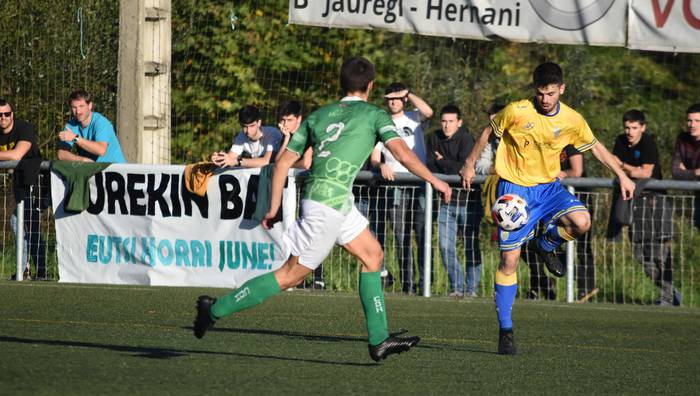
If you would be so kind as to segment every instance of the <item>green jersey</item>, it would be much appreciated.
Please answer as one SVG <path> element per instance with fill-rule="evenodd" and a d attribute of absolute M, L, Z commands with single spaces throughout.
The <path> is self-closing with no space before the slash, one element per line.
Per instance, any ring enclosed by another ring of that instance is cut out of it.
<path fill-rule="evenodd" d="M 395 125 L 387 112 L 364 101 L 347 98 L 338 102 L 322 107 L 309 115 L 294 134 L 286 149 L 301 155 L 308 146 L 313 146 L 313 157 L 310 176 L 302 197 L 316 201 L 347 214 L 354 203 L 351 193 L 352 185 L 357 174 L 378 140 L 384 143 L 399 137 Z"/>

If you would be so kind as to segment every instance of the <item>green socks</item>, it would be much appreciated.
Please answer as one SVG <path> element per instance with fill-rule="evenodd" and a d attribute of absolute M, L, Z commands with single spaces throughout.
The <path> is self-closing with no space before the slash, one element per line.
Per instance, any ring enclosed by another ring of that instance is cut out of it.
<path fill-rule="evenodd" d="M 251 279 L 230 294 L 219 298 L 212 308 L 213 319 L 219 319 L 252 307 L 261 303 L 267 299 L 280 293 L 280 289 L 273 272 Z M 369 343 L 371 345 L 378 345 L 389 337 L 384 298 L 379 272 L 362 272 L 360 276 L 359 291 L 360 297 L 365 314 Z"/>
<path fill-rule="evenodd" d="M 380 272 L 360 272 L 359 292 L 361 301 L 365 314 L 369 343 L 371 345 L 378 345 L 389 337 L 384 298 L 381 283 Z"/>
<path fill-rule="evenodd" d="M 272 272 L 259 276 L 249 280 L 231 293 L 218 299 L 216 303 L 212 306 L 211 312 L 215 320 L 252 307 L 261 303 L 267 299 L 280 293 L 280 289 L 273 271 Z"/>

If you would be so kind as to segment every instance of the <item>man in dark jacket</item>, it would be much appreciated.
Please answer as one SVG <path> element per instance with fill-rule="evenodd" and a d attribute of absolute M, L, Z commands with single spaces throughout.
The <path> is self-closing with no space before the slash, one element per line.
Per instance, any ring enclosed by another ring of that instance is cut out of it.
<path fill-rule="evenodd" d="M 37 184 L 39 165 L 42 158 L 38 147 L 36 129 L 33 125 L 23 120 L 15 119 L 12 107 L 5 99 L 0 99 L 0 161 L 20 161 L 15 171 L 13 179 L 13 186 L 16 203 L 24 202 L 23 220 L 25 245 L 29 251 L 29 255 L 37 266 L 36 279 L 46 279 L 46 264 L 45 245 L 41 236 L 40 225 L 40 215 L 42 208 L 41 197 L 48 191 L 40 191 Z M 29 272 L 25 269 L 24 277 L 29 277 Z"/>
<path fill-rule="evenodd" d="M 479 227 L 482 215 L 481 194 L 478 187 L 469 190 L 455 189 L 450 203 L 440 205 L 438 213 L 438 240 L 443 264 L 447 271 L 452 291 L 449 296 L 458 297 L 466 296 L 471 297 L 477 296 L 481 272 L 481 254 L 479 240 Z M 474 139 L 463 125 L 459 108 L 454 105 L 447 105 L 441 109 L 441 128 L 429 137 L 427 147 L 427 166 L 432 172 L 448 175 L 457 175 L 474 145 Z M 456 253 L 457 238 L 461 239 L 464 249 L 467 273 L 466 280 L 466 290 L 464 273 Z"/>

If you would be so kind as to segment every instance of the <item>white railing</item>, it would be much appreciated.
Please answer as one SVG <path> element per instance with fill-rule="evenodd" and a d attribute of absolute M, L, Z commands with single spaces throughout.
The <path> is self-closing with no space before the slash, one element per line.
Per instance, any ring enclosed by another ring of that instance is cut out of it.
<path fill-rule="evenodd" d="M 453 288 L 442 262 L 439 246 L 440 234 L 434 220 L 443 205 L 438 199 L 425 199 L 420 208 L 414 204 L 404 212 L 394 210 L 397 204 L 394 195 L 409 196 L 412 202 L 422 196 L 433 197 L 432 188 L 411 175 L 398 175 L 394 183 L 382 183 L 379 175 L 360 171 L 355 184 L 356 198 L 365 200 L 365 211 L 373 231 L 384 244 L 386 268 L 394 277 L 393 284 L 387 284 L 386 291 L 417 293 L 426 297 L 451 294 Z M 573 241 L 566 245 L 567 276 L 564 284 L 555 284 L 545 278 L 543 283 L 537 284 L 531 271 L 541 271 L 541 265 L 528 259 L 518 270 L 520 296 L 546 298 L 555 297 L 568 302 L 575 302 L 581 285 L 587 282 L 599 290 L 593 300 L 620 303 L 651 303 L 659 297 L 659 289 L 644 272 L 644 267 L 636 260 L 632 242 L 624 232 L 620 243 L 604 238 L 615 182 L 609 178 L 571 178 L 563 182 L 572 193 L 578 188 L 596 189 L 578 193 L 584 203 L 590 203 L 593 223 L 588 249 L 577 249 L 577 244 L 586 242 Z M 700 295 L 700 234 L 693 223 L 697 210 L 693 194 L 700 190 L 700 182 L 663 180 L 648 182 L 647 188 L 668 190 L 666 197 L 671 201 L 673 228 L 670 244 L 674 286 L 684 295 L 683 305 L 695 306 Z M 26 245 L 23 241 L 25 218 L 21 205 L 14 209 L 9 169 L 13 169 L 17 162 L 0 162 L 0 196 L 3 203 L 0 219 L 2 226 L 0 273 L 4 278 L 14 273 L 20 281 L 28 260 L 34 261 L 35 252 L 22 253 Z M 489 239 L 493 226 L 482 220 L 480 233 L 473 238 L 462 230 L 457 229 L 457 259 L 463 272 L 469 272 L 464 263 L 472 245 L 481 244 L 481 277 L 475 293 L 480 296 L 491 296 L 493 288 L 493 276 L 500 260 L 496 243 Z M 357 267 L 342 249 L 336 248 L 315 276 L 329 290 L 354 290 L 357 285 Z M 53 246 L 55 239 L 51 210 L 39 213 L 41 240 L 45 245 Z M 476 192 L 463 190 L 458 176 L 439 176 L 452 184 L 459 202 L 476 199 Z M 396 225 L 404 221 L 403 230 L 412 230 L 418 221 L 424 237 L 419 245 L 415 228 L 410 238 L 402 238 L 396 231 Z M 57 279 L 55 251 L 46 254 L 48 278 Z M 584 279 L 586 270 L 580 270 L 582 259 L 594 261 L 593 279 Z M 17 217 L 16 238 L 8 225 L 13 210 Z M 468 216 L 482 216 L 483 212 L 469 209 Z M 297 172 L 298 181 L 303 182 L 304 172 Z M 476 176 L 475 184 L 483 183 L 484 177 Z M 308 287 L 315 287 L 311 278 Z M 44 163 L 43 169 L 48 169 L 48 163 Z"/>

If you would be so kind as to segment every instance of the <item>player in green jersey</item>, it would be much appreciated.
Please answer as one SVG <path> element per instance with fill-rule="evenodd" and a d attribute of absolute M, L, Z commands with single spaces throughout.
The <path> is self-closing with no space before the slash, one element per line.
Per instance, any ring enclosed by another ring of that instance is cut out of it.
<path fill-rule="evenodd" d="M 351 191 L 353 182 L 362 164 L 369 156 L 377 140 L 381 141 L 408 170 L 430 183 L 449 202 L 451 190 L 446 183 L 436 178 L 421 162 L 398 135 L 392 119 L 386 111 L 367 103 L 375 75 L 374 65 L 363 57 L 356 57 L 348 60 L 341 66 L 340 83 L 346 95 L 343 99 L 319 109 L 308 116 L 276 162 L 272 179 L 271 206 L 263 222 L 263 227 L 270 228 L 281 204 L 283 187 L 290 168 L 299 158 L 307 147 L 313 147 L 313 157 L 310 175 L 301 204 L 301 216 L 283 237 L 291 252 L 286 262 L 277 270 L 250 280 L 230 294 L 217 299 L 207 296 L 200 296 L 197 302 L 197 314 L 194 324 L 195 337 L 201 338 L 216 320 L 256 305 L 286 289 L 297 285 L 324 260 L 336 243 L 360 260 L 361 269 L 359 292 L 365 316 L 369 342 L 369 353 L 372 360 L 379 361 L 391 354 L 407 351 L 419 342 L 419 337 L 398 337 L 389 335 L 380 274 L 383 250 L 369 230 L 367 221 L 354 206 Z"/>

